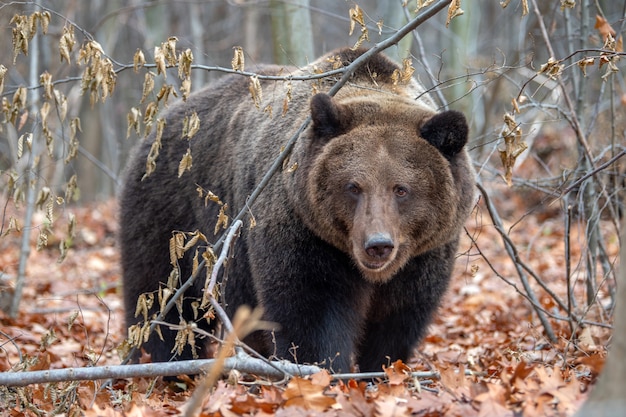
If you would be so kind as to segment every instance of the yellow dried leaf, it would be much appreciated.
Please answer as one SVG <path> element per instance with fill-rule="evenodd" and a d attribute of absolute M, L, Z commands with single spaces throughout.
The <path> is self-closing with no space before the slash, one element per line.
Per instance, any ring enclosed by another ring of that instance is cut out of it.
<path fill-rule="evenodd" d="M 8 226 L 4 233 L 1 236 L 3 237 L 7 235 L 11 232 L 13 231 L 20 232 L 21 230 L 19 226 L 18 222 L 16 218 L 12 216 L 10 216 Z"/>
<path fill-rule="evenodd" d="M 365 24 L 362 10 L 360 8 L 357 4 L 355 7 L 349 9 L 350 25 L 349 35 L 350 37 L 353 33 L 355 28 L 355 24 L 358 23 L 361 27 L 365 26 Z"/>
<path fill-rule="evenodd" d="M 144 54 L 142 50 L 138 48 L 133 57 L 133 67 L 135 72 L 138 72 L 139 68 L 143 67 L 144 66 L 146 62 Z"/>
<path fill-rule="evenodd" d="M 43 208 L 43 204 L 49 199 L 50 195 L 50 188 L 48 187 L 42 187 L 39 192 L 35 204 L 38 209 L 42 209 Z"/>
<path fill-rule="evenodd" d="M 315 384 L 312 380 L 301 378 L 296 376 L 291 379 L 283 393 L 283 398 L 285 401 L 285 407 L 298 406 L 306 410 L 311 410 L 323 412 L 331 408 L 337 401 L 332 397 L 325 395 L 326 386 Z"/>
<path fill-rule="evenodd" d="M 63 29 L 63 33 L 60 39 L 59 44 L 59 50 L 61 61 L 65 60 L 68 64 L 71 63 L 70 55 L 75 45 L 74 26 L 70 25 L 66 25 Z"/>
<path fill-rule="evenodd" d="M 2 95 L 4 88 L 4 86 L 5 76 L 8 70 L 4 65 L 0 64 L 0 95 Z"/>
<path fill-rule="evenodd" d="M 520 112 L 520 111 L 517 99 L 515 98 L 512 99 L 512 104 L 514 112 L 515 113 L 519 114 Z"/>
<path fill-rule="evenodd" d="M 359 24 L 361 29 L 361 33 L 356 43 L 351 49 L 355 50 L 362 45 L 365 41 L 369 41 L 369 35 L 367 27 L 365 23 L 363 12 L 357 4 L 354 8 L 350 8 L 349 12 L 350 18 L 350 28 L 349 35 L 353 35 L 355 24 Z"/>
<path fill-rule="evenodd" d="M 183 101 L 186 101 L 188 97 L 191 92 L 191 78 L 187 78 L 182 81 L 180 89 L 182 94 L 182 97 Z"/>
<path fill-rule="evenodd" d="M 177 58 L 176 57 L 176 45 L 178 38 L 174 36 L 168 38 L 166 42 L 162 44 L 162 49 L 164 53 L 168 66 L 172 66 L 176 65 Z"/>
<path fill-rule="evenodd" d="M 46 220 L 48 224 L 50 227 L 52 226 L 54 221 L 53 214 L 54 206 L 54 202 L 52 198 L 49 198 L 47 203 L 46 206 Z"/>
<path fill-rule="evenodd" d="M 417 7 L 415 11 L 416 13 L 423 8 L 426 7 L 430 6 L 435 0 L 417 0 Z"/>
<path fill-rule="evenodd" d="M 165 103 L 167 103 L 171 95 L 176 96 L 177 96 L 173 85 L 165 84 L 167 85 L 163 85 L 157 94 L 157 100 L 158 102 L 162 101 Z"/>
<path fill-rule="evenodd" d="M 249 91 L 252 97 L 254 103 L 257 108 L 260 108 L 262 100 L 262 90 L 260 82 L 257 76 L 250 77 Z"/>
<path fill-rule="evenodd" d="M 188 117 L 186 116 L 183 121 L 183 138 L 187 138 L 190 139 L 199 131 L 200 127 L 200 119 L 195 111 Z"/>
<path fill-rule="evenodd" d="M 17 158 L 18 160 L 22 157 L 23 153 L 24 139 L 24 135 L 22 135 L 18 138 L 17 149 Z"/>
<path fill-rule="evenodd" d="M 51 18 L 51 16 L 50 12 L 46 11 L 40 13 L 40 19 L 39 19 L 43 34 L 47 34 L 48 29 Z"/>
<path fill-rule="evenodd" d="M 68 225 L 67 229 L 68 229 L 67 235 L 71 238 L 75 237 L 76 222 L 76 218 L 74 214 L 70 212 L 68 215 Z"/>
<path fill-rule="evenodd" d="M 446 27 L 448 27 L 451 21 L 455 18 L 464 14 L 464 12 L 461 8 L 461 0 L 452 0 L 449 5 L 447 17 L 446 22 Z"/>
<path fill-rule="evenodd" d="M 161 147 L 161 140 L 164 130 L 166 126 L 166 121 L 164 118 L 160 118 L 158 119 L 157 120 L 157 128 L 155 138 L 155 142 L 158 146 L 159 150 Z"/>
<path fill-rule="evenodd" d="M 37 238 L 36 250 L 39 251 L 48 245 L 48 235 L 45 231 L 41 230 Z"/>
<path fill-rule="evenodd" d="M 190 148 L 188 148 L 187 151 L 183 156 L 179 164 L 178 171 L 178 176 L 179 178 L 183 175 L 185 171 L 189 171 L 191 169 L 192 165 L 192 157 Z"/>
<path fill-rule="evenodd" d="M 164 79 L 167 79 L 166 66 L 166 61 L 165 56 L 161 48 L 159 47 L 155 47 L 154 54 L 154 58 L 157 69 L 157 75 L 162 74 L 164 75 Z"/>
<path fill-rule="evenodd" d="M 78 132 L 82 132 L 81 121 L 80 123 L 80 118 L 76 117 L 71 120 L 70 125 L 70 137 L 72 138 L 76 137 L 76 136 Z"/>
<path fill-rule="evenodd" d="M 191 74 L 191 67 L 193 60 L 193 54 L 190 49 L 186 49 L 185 51 L 181 53 L 178 59 L 178 75 L 181 80 L 188 79 Z"/>
<path fill-rule="evenodd" d="M 512 114 L 506 113 L 504 116 L 505 127 L 503 128 L 502 135 L 504 142 L 505 143 L 498 146 L 498 150 L 500 154 L 502 164 L 505 170 L 504 178 L 508 186 L 512 186 L 512 181 L 513 167 L 518 156 L 527 149 L 528 145 L 522 140 L 522 131 Z"/>
<path fill-rule="evenodd" d="M 59 118 L 62 122 L 66 119 L 68 107 L 67 97 L 60 91 L 54 88 L 53 93 L 58 110 Z"/>
<path fill-rule="evenodd" d="M 18 126 L 18 130 L 21 130 L 25 125 L 28 120 L 29 114 L 29 113 L 30 112 L 26 111 L 21 115 Z M 29 149 L 30 147 L 30 142 L 29 144 Z"/>
<path fill-rule="evenodd" d="M 160 288 L 158 300 L 159 301 L 159 305 L 160 311 L 164 311 L 167 303 L 173 293 L 173 291 L 166 287 L 164 288 Z"/>
<path fill-rule="evenodd" d="M 16 25 L 12 29 L 13 62 L 14 65 L 18 56 L 20 52 L 27 56 L 28 53 L 28 41 L 32 38 L 29 25 L 28 24 L 28 18 L 23 15 L 17 15 L 16 13 L 10 21 L 10 24 Z"/>
<path fill-rule="evenodd" d="M 156 159 L 158 158 L 160 147 L 160 143 L 156 141 L 152 143 L 148 156 L 146 160 L 146 171 L 143 177 L 142 176 L 142 181 L 152 174 L 156 168 Z"/>
<path fill-rule="evenodd" d="M 199 256 L 199 252 L 200 251 L 196 250 L 192 261 L 192 275 L 196 274 L 199 266 L 199 259 L 198 254 Z"/>
<path fill-rule="evenodd" d="M 67 164 L 71 160 L 77 156 L 79 148 L 79 143 L 77 139 L 77 133 L 82 131 L 80 120 L 79 118 L 73 118 L 70 123 L 70 138 L 69 147 L 68 151 L 67 156 L 64 162 Z"/>
<path fill-rule="evenodd" d="M 50 110 L 50 103 L 48 102 L 44 102 L 40 108 L 40 112 L 41 124 L 45 127 L 43 128 L 47 128 L 47 120 Z"/>
<path fill-rule="evenodd" d="M 587 76 L 586 70 L 587 66 L 592 65 L 594 65 L 595 61 L 594 57 L 589 57 L 579 60 L 577 63 L 583 73 L 584 76 Z"/>
<path fill-rule="evenodd" d="M 128 126 L 127 131 L 127 138 L 131 137 L 130 136 L 131 130 L 134 130 L 137 135 L 140 135 L 140 122 L 142 115 L 140 110 L 136 107 L 132 107 L 130 112 L 127 115 Z"/>
<path fill-rule="evenodd" d="M 180 272 L 177 266 L 175 266 L 170 272 L 169 276 L 168 277 L 166 288 L 172 289 L 173 290 L 179 286 L 180 276 Z"/>
<path fill-rule="evenodd" d="M 295 172 L 298 168 L 298 163 L 296 162 L 290 166 L 286 171 L 287 173 L 291 173 Z"/>
<path fill-rule="evenodd" d="M 25 108 L 27 103 L 27 92 L 26 88 L 22 86 L 18 88 L 15 92 L 13 96 L 13 107 L 18 110 L 21 110 Z"/>
<path fill-rule="evenodd" d="M 233 70 L 236 71 L 242 71 L 243 73 L 245 66 L 245 59 L 243 51 L 243 48 L 240 46 L 235 46 L 234 48 L 233 46 L 234 53 L 233 60 L 232 58 L 231 65 Z"/>
<path fill-rule="evenodd" d="M 170 262 L 172 266 L 176 267 L 178 259 L 181 259 L 184 254 L 183 246 L 184 247 L 185 234 L 182 232 L 177 232 L 170 238 L 169 245 Z"/>
<path fill-rule="evenodd" d="M 40 76 L 40 83 L 42 84 L 43 88 L 43 94 L 45 99 L 51 99 L 52 97 L 53 86 L 52 85 L 52 78 L 51 74 L 46 71 Z"/>
<path fill-rule="evenodd" d="M 144 77 L 144 80 L 142 92 L 142 97 L 140 103 L 143 103 L 146 99 L 149 94 L 153 91 L 155 85 L 154 78 L 154 74 L 151 72 L 147 72 Z"/>
<path fill-rule="evenodd" d="M 143 119 L 145 127 L 146 127 L 145 136 L 148 136 L 151 132 L 153 124 L 155 119 L 158 114 L 158 104 L 154 102 L 150 102 L 147 106 L 145 112 L 144 119 Z"/>
<path fill-rule="evenodd" d="M 556 60 L 552 57 L 550 57 L 547 63 L 542 65 L 540 69 L 539 73 L 544 73 L 550 77 L 551 79 L 555 79 L 559 77 L 564 69 L 564 65 L 560 64 L 560 61 Z"/>
<path fill-rule="evenodd" d="M 565 8 L 568 8 L 573 9 L 576 5 L 576 1 L 574 0 L 561 0 L 561 11 L 564 11 Z"/>
<path fill-rule="evenodd" d="M 218 219 L 216 225 L 215 224 L 214 234 L 216 234 L 219 232 L 220 228 L 225 229 L 227 228 L 229 219 L 225 212 L 228 206 L 229 205 L 226 204 L 222 205 L 218 214 Z"/>
<path fill-rule="evenodd" d="M 206 191 L 205 201 L 205 206 L 207 206 L 209 201 L 211 201 L 221 205 L 223 205 L 223 203 L 217 195 L 210 191 Z"/>
<path fill-rule="evenodd" d="M 144 317 L 144 321 L 148 322 L 148 313 L 154 302 L 154 295 L 151 293 L 148 294 L 144 293 L 139 295 L 134 316 L 137 317 L 141 314 Z"/>
<path fill-rule="evenodd" d="M 415 70 L 410 59 L 404 58 L 402 63 L 403 65 L 401 70 L 396 69 L 392 74 L 392 81 L 394 85 L 401 84 L 406 84 L 410 81 Z"/>
<path fill-rule="evenodd" d="M 66 189 L 65 191 L 64 200 L 67 202 L 72 202 L 77 193 L 77 176 L 75 173 L 70 179 L 66 185 Z"/>

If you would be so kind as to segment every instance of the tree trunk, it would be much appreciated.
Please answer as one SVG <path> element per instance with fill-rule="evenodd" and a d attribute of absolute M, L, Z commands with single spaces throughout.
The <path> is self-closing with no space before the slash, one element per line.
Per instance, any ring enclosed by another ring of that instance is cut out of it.
<path fill-rule="evenodd" d="M 272 32 L 273 38 L 275 63 L 279 64 L 300 65 L 305 65 L 316 57 L 313 42 L 312 28 L 309 4 L 309 0 L 296 0 L 289 2 L 285 2 L 273 0 L 271 3 L 272 25 Z"/>
<path fill-rule="evenodd" d="M 624 244 L 626 237 L 626 221 L 624 221 L 621 228 L 620 264 L 617 276 L 617 286 L 616 307 L 614 315 L 613 335 L 609 355 L 599 380 L 582 408 L 577 412 L 576 417 L 590 416 L 599 417 L 624 415 L 626 411 L 626 384 L 623 379 L 626 374 L 626 248 Z"/>

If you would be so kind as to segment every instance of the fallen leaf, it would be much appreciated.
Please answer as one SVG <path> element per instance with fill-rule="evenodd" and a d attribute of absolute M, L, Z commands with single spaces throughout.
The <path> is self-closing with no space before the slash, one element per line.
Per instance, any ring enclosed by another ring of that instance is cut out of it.
<path fill-rule="evenodd" d="M 288 384 L 283 396 L 285 400 L 285 406 L 299 406 L 309 410 L 324 411 L 326 410 L 336 403 L 335 399 L 327 396 L 323 393 L 326 387 L 314 384 L 311 380 L 298 377 L 294 377 Z"/>

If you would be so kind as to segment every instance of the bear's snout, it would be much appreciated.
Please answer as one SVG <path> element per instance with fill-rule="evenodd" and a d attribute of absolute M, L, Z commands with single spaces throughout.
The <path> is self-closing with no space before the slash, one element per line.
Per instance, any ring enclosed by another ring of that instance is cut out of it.
<path fill-rule="evenodd" d="M 394 243 L 390 235 L 386 233 L 376 233 L 370 236 L 369 236 L 365 243 L 365 251 L 370 257 L 382 260 L 386 260 L 390 255 L 394 248 Z"/>

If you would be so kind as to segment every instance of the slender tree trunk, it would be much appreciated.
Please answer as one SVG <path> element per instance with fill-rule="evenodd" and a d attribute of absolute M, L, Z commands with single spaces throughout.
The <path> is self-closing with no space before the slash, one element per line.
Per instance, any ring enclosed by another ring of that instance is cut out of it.
<path fill-rule="evenodd" d="M 626 411 L 626 384 L 624 380 L 626 373 L 626 248 L 624 244 L 626 237 L 626 221 L 623 221 L 621 229 L 620 267 L 617 277 L 617 292 L 612 341 L 608 358 L 598 382 L 586 402 L 576 415 L 576 417 L 592 416 L 597 417 L 604 417 L 624 415 Z"/>
<path fill-rule="evenodd" d="M 30 243 L 32 220 L 35 209 L 35 202 L 38 184 L 38 176 L 36 172 L 38 168 L 38 162 L 40 154 L 41 145 L 40 130 L 37 124 L 39 121 L 39 108 L 41 104 L 39 100 L 39 89 L 32 89 L 29 93 L 30 111 L 34 120 L 31 131 L 33 136 L 28 163 L 25 167 L 24 177 L 27 181 L 26 188 L 26 210 L 24 221 L 18 268 L 18 274 L 16 280 L 14 293 L 9 313 L 11 317 L 15 318 L 18 314 L 22 293 L 26 278 L 26 269 L 28 260 L 31 250 L 31 241 Z M 29 79 L 30 85 L 37 85 L 39 77 L 39 47 L 40 37 L 37 33 L 30 43 L 29 72 L 30 70 Z M 40 5 L 39 0 L 35 4 Z"/>
<path fill-rule="evenodd" d="M 315 58 L 310 11 L 309 4 L 309 0 L 294 0 L 288 3 L 276 0 L 271 0 L 272 26 L 272 32 L 274 48 L 274 55 L 275 63 L 279 64 L 304 65 Z"/>

